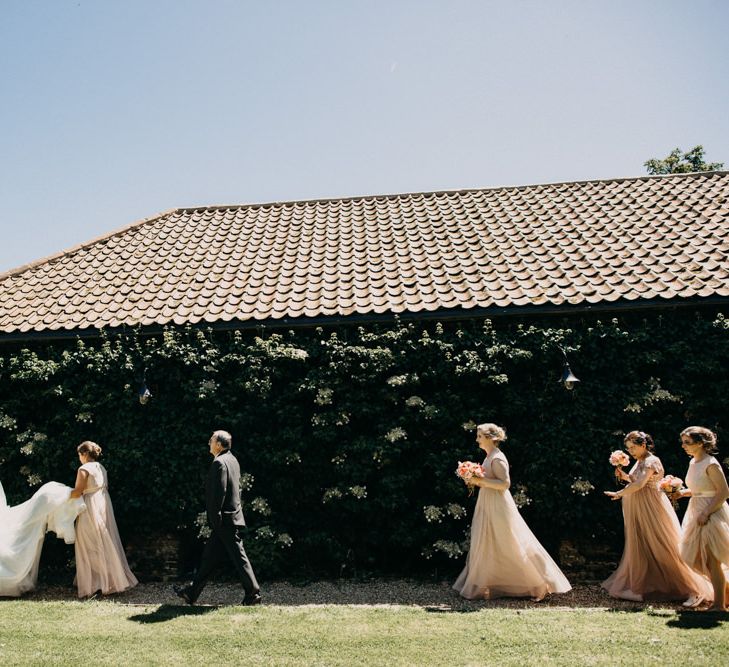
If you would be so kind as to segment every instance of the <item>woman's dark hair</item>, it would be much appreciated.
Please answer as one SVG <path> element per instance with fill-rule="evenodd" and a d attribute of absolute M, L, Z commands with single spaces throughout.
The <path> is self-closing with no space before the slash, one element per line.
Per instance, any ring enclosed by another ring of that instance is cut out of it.
<path fill-rule="evenodd" d="M 634 430 L 625 435 L 624 442 L 632 442 L 646 446 L 647 450 L 651 452 L 655 451 L 655 445 L 652 437 L 648 434 L 642 431 Z"/>

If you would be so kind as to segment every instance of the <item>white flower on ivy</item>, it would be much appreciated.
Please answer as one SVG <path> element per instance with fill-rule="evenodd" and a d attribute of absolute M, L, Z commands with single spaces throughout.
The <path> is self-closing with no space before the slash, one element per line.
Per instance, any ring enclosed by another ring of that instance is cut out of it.
<path fill-rule="evenodd" d="M 333 390 L 329 388 L 322 388 L 319 389 L 315 398 L 315 403 L 320 406 L 332 404 L 333 400 Z"/>
<path fill-rule="evenodd" d="M 408 375 L 398 375 L 389 377 L 386 381 L 389 385 L 394 387 L 399 386 L 405 385 L 408 380 Z"/>
<path fill-rule="evenodd" d="M 475 431 L 477 427 L 477 425 L 473 420 L 469 420 L 469 421 L 462 423 L 462 426 L 463 430 L 471 432 L 471 431 Z"/>
<path fill-rule="evenodd" d="M 241 489 L 247 491 L 251 489 L 253 485 L 255 479 L 253 475 L 245 472 L 240 475 L 239 481 L 239 485 Z"/>
<path fill-rule="evenodd" d="M 331 463 L 335 465 L 335 466 L 339 466 L 343 465 L 346 461 L 346 454 L 343 454 L 335 456 L 331 459 Z"/>
<path fill-rule="evenodd" d="M 442 509 L 438 507 L 433 505 L 423 507 L 423 513 L 425 517 L 427 522 L 432 523 L 434 522 L 441 523 L 444 516 Z"/>
<path fill-rule="evenodd" d="M 20 452 L 25 455 L 28 456 L 32 454 L 34 446 L 33 443 L 29 443 L 20 448 Z"/>
<path fill-rule="evenodd" d="M 325 489 L 322 499 L 322 502 L 326 504 L 331 501 L 342 498 L 343 494 L 341 490 L 336 487 Z"/>
<path fill-rule="evenodd" d="M 198 533 L 198 538 L 205 539 L 209 538 L 212 533 L 210 528 L 207 523 L 207 516 L 205 512 L 202 512 L 197 515 L 194 522 L 197 527 L 199 528 Z"/>
<path fill-rule="evenodd" d="M 395 427 L 389 431 L 384 435 L 385 439 L 392 443 L 402 439 L 407 439 L 407 433 L 403 428 L 399 427 Z"/>
<path fill-rule="evenodd" d="M 297 348 L 285 348 L 284 356 L 290 357 L 290 359 L 302 361 L 307 359 L 309 355 L 305 350 Z"/>
<path fill-rule="evenodd" d="M 463 518 L 466 514 L 466 509 L 460 505 L 456 503 L 450 503 L 446 505 L 446 510 L 447 514 L 456 519 Z"/>
<path fill-rule="evenodd" d="M 520 508 L 531 504 L 532 500 L 527 494 L 527 486 L 520 484 L 515 487 L 515 492 L 513 496 L 514 501 L 517 507 Z"/>
<path fill-rule="evenodd" d="M 340 412 L 335 421 L 335 426 L 342 426 L 348 424 L 350 420 L 350 414 L 346 412 Z"/>
<path fill-rule="evenodd" d="M 438 540 L 433 544 L 433 548 L 435 551 L 439 551 L 445 554 L 450 558 L 459 558 L 463 553 L 463 549 L 458 543 L 444 540 Z"/>
<path fill-rule="evenodd" d="M 425 401 L 419 396 L 414 395 L 405 400 L 405 404 L 409 407 L 420 407 L 425 405 Z"/>
<path fill-rule="evenodd" d="M 280 533 L 276 538 L 276 543 L 283 548 L 288 548 L 292 546 L 294 541 L 289 534 L 285 533 Z"/>
<path fill-rule="evenodd" d="M 36 486 L 40 484 L 41 484 L 42 480 L 40 476 L 36 474 L 32 474 L 27 478 L 27 482 L 29 486 Z"/>
<path fill-rule="evenodd" d="M 76 419 L 78 422 L 87 423 L 92 423 L 93 421 L 93 417 L 91 413 L 87 412 L 81 412 L 76 415 Z"/>
<path fill-rule="evenodd" d="M 349 494 L 358 499 L 363 499 L 367 497 L 367 491 L 365 486 L 354 485 L 356 486 L 349 487 Z"/>
<path fill-rule="evenodd" d="M 255 539 L 274 539 L 274 533 L 270 527 L 266 526 L 256 529 Z"/>
<path fill-rule="evenodd" d="M 580 478 L 576 478 L 570 487 L 573 493 L 576 493 L 582 496 L 588 495 L 595 487 L 587 480 Z"/>
<path fill-rule="evenodd" d="M 422 410 L 422 413 L 426 419 L 431 419 L 436 416 L 437 416 L 438 412 L 438 408 L 432 405 L 425 405 Z"/>
<path fill-rule="evenodd" d="M 301 463 L 301 457 L 299 453 L 295 452 L 288 455 L 285 459 L 285 465 L 289 465 Z"/>
<path fill-rule="evenodd" d="M 0 413 L 0 428 L 10 431 L 17 429 L 17 423 L 15 419 L 1 412 Z"/>
<path fill-rule="evenodd" d="M 264 516 L 267 516 L 271 514 L 271 510 L 269 504 L 264 498 L 260 497 L 256 497 L 250 502 L 250 506 L 252 510 Z"/>

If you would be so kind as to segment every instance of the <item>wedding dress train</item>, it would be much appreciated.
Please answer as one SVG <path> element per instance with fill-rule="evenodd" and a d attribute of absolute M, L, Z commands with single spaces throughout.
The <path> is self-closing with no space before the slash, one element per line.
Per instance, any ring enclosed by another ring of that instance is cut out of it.
<path fill-rule="evenodd" d="M 39 561 L 45 533 L 51 531 L 68 544 L 75 543 L 75 533 L 74 522 L 77 516 L 87 508 L 82 498 L 70 499 L 71 488 L 58 482 L 49 482 L 40 487 L 30 499 L 16 506 L 8 507 L 1 483 L 0 487 L 0 596 L 19 596 L 35 587 L 37 581 Z"/>

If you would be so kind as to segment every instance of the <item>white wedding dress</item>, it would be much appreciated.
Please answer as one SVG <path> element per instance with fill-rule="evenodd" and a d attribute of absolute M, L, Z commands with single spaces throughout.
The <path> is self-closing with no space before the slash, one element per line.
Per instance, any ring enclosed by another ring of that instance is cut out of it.
<path fill-rule="evenodd" d="M 51 531 L 68 544 L 75 543 L 75 533 L 74 522 L 79 513 L 86 509 L 83 499 L 70 499 L 71 488 L 58 482 L 49 482 L 40 487 L 30 499 L 14 507 L 8 507 L 1 483 L 0 487 L 0 596 L 19 596 L 35 587 L 37 580 L 40 557 L 45 533 Z"/>

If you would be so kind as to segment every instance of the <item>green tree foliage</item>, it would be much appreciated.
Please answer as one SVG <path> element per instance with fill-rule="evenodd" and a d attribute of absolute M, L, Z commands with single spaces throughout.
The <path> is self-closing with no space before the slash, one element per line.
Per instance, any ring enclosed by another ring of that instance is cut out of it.
<path fill-rule="evenodd" d="M 705 152 L 703 146 L 698 145 L 684 154 L 680 148 L 675 148 L 664 160 L 656 159 L 650 159 L 644 163 L 648 173 L 652 175 L 680 173 L 686 173 L 710 171 L 723 169 L 723 163 L 716 162 L 710 163 L 705 162 L 704 157 Z"/>
<path fill-rule="evenodd" d="M 609 502 L 600 491 L 615 488 L 608 453 L 622 445 L 623 432 L 636 428 L 653 433 L 667 472 L 683 477 L 688 463 L 677 442 L 679 430 L 691 422 L 717 429 L 722 443 L 729 392 L 729 321 L 721 315 L 682 311 L 661 316 L 492 323 L 473 320 L 446 324 L 405 323 L 254 334 L 169 329 L 160 336 L 129 335 L 0 349 L 0 479 L 12 504 L 23 501 L 44 481 L 74 482 L 77 444 L 87 438 L 102 444 L 116 513 L 125 542 L 143 535 L 178 535 L 194 550 L 198 545 L 210 432 L 218 428 L 230 430 L 243 473 L 243 490 L 251 556 L 262 576 L 345 575 L 361 572 L 412 574 L 461 568 L 474 502 L 454 473 L 458 461 L 482 459 L 474 443 L 475 424 L 490 420 L 506 426 L 509 438 L 504 448 L 512 467 L 513 491 L 529 524 L 554 554 L 561 538 L 620 542 L 622 523 L 619 505 Z M 562 346 L 582 383 L 570 393 L 559 383 Z M 144 368 L 153 397 L 145 406 L 136 399 Z"/>

